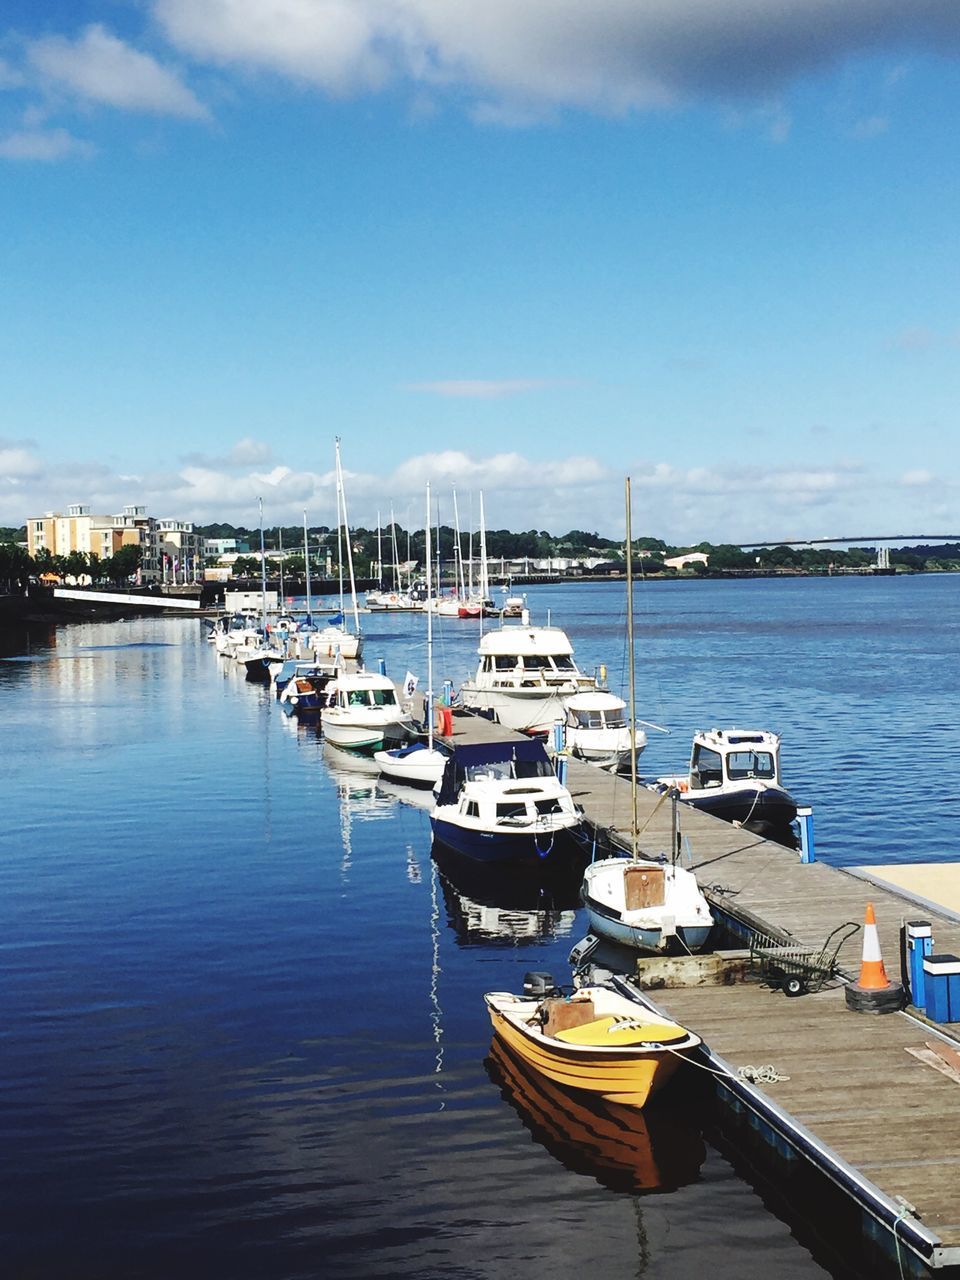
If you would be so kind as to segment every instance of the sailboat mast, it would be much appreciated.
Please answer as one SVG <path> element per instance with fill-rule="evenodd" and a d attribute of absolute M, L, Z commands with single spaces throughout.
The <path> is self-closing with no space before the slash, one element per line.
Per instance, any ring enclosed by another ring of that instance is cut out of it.
<path fill-rule="evenodd" d="M 259 527 L 261 570 L 262 614 L 264 629 L 266 628 L 267 606 L 266 567 L 263 521 L 263 511 L 262 498 L 258 498 L 259 512 Z"/>
<path fill-rule="evenodd" d="M 483 620 L 486 604 L 489 597 L 489 582 L 483 492 L 480 490 L 479 499 L 480 577 L 480 595 L 481 599 L 480 624 L 481 636 L 483 632 Z"/>
<path fill-rule="evenodd" d="M 340 438 L 336 437 L 336 456 L 339 491 L 342 504 L 343 519 L 352 605 L 354 616 L 356 632 L 360 633 L 360 625 L 359 612 L 356 594 L 352 549 L 349 533 L 349 524 L 344 486 L 342 476 L 342 466 L 340 452 Z"/>
<path fill-rule="evenodd" d="M 427 611 L 427 658 L 428 672 L 426 702 L 428 729 L 428 748 L 432 750 L 434 743 L 434 726 L 433 683 L 432 679 L 433 671 L 433 611 L 431 607 L 432 566 L 431 561 L 431 542 L 429 534 L 430 522 L 430 485 L 428 480 L 426 490 L 426 516 L 425 559 Z"/>
<path fill-rule="evenodd" d="M 309 557 L 309 550 L 306 509 L 303 510 L 304 548 L 305 570 L 306 604 L 307 615 L 309 619 L 311 612 L 311 583 Z"/>
<path fill-rule="evenodd" d="M 278 548 L 280 556 L 279 563 L 279 584 L 281 607 L 283 607 L 284 593 L 284 565 L 282 535 L 282 526 L 278 526 Z"/>
<path fill-rule="evenodd" d="M 631 481 L 628 475 L 625 480 L 627 611 L 627 636 L 629 663 L 630 734 L 631 792 L 632 807 L 631 822 L 631 846 L 633 858 L 638 856 L 638 814 L 635 681 L 632 558 L 632 514 Z"/>

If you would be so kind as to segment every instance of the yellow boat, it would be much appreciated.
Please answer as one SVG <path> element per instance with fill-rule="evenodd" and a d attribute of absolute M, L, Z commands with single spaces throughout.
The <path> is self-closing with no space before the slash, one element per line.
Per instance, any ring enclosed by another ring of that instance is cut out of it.
<path fill-rule="evenodd" d="M 604 983 L 580 988 L 567 998 L 555 992 L 535 997 L 502 992 L 490 992 L 484 996 L 495 1034 L 522 1060 L 553 1081 L 569 1088 L 583 1089 L 614 1102 L 640 1107 L 673 1076 L 685 1057 L 701 1043 L 699 1037 Z"/>
<path fill-rule="evenodd" d="M 688 1110 L 661 1103 L 641 1108 L 608 1102 L 599 1095 L 568 1089 L 548 1079 L 511 1052 L 497 1036 L 493 1038 L 487 1063 L 488 1071 L 535 1139 L 569 1169 L 594 1178 L 605 1186 L 643 1194 L 673 1190 L 697 1180 L 706 1152 L 703 1140 Z"/>

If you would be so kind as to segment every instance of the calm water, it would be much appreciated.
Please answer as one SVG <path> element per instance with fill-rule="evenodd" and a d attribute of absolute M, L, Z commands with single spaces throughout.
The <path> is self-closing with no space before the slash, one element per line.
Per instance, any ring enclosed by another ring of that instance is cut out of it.
<path fill-rule="evenodd" d="M 194 618 L 63 627 L 9 643 L 0 668 L 4 819 L 0 865 L 0 1165 L 4 1276 L 110 1280 L 132 1277 L 567 1277 L 687 1277 L 708 1264 L 714 1276 L 823 1276 L 824 1268 L 690 1125 L 666 1114 L 652 1134 L 587 1161 L 539 1127 L 506 1099 L 486 1062 L 490 1040 L 482 992 L 516 987 L 529 967 L 567 977 L 566 952 L 585 930 L 574 900 L 532 900 L 444 879 L 431 861 L 428 814 L 327 755 L 316 733 L 284 718 L 268 693 L 216 658 Z M 815 807 L 819 856 L 840 863 L 950 858 L 959 798 L 948 764 L 957 740 L 958 577 L 647 585 L 636 589 L 639 714 L 673 730 L 653 735 L 642 765 L 651 773 L 683 766 L 693 729 L 737 722 L 782 731 L 787 785 Z M 533 618 L 566 626 L 584 667 L 606 662 L 611 684 L 625 682 L 623 587 L 531 588 Z M 365 616 L 368 665 L 383 655 L 393 676 L 426 671 L 422 618 Z M 447 624 L 436 634 L 435 673 L 459 681 L 473 666 L 471 624 Z"/>

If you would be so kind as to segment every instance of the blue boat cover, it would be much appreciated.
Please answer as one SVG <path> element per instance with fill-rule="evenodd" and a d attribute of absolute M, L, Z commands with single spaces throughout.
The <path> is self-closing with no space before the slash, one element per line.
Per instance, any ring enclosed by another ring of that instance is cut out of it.
<path fill-rule="evenodd" d="M 554 771 L 543 743 L 533 739 L 520 740 L 456 746 L 444 769 L 437 801 L 438 805 L 455 803 L 464 781 L 479 775 L 490 773 L 507 778 L 525 778 L 551 776 Z"/>

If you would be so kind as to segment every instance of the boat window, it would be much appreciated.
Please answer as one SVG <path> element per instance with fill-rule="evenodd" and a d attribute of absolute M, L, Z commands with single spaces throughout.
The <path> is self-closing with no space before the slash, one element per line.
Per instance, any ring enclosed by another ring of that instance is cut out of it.
<path fill-rule="evenodd" d="M 598 711 L 580 710 L 575 711 L 577 727 L 585 729 L 601 729 L 604 727 L 602 714 Z"/>
<path fill-rule="evenodd" d="M 496 655 L 493 660 L 496 670 L 501 671 L 513 671 L 518 664 L 519 660 L 513 655 Z M 487 659 L 488 663 L 491 660 Z"/>
<path fill-rule="evenodd" d="M 773 753 L 765 751 L 736 751 L 729 754 L 727 758 L 728 777 L 732 780 L 738 780 L 751 778 L 766 779 L 771 779 L 775 777 L 775 765 Z"/>
<path fill-rule="evenodd" d="M 691 773 L 690 786 L 695 789 L 722 785 L 722 764 L 720 754 L 710 749 L 697 745 L 694 750 L 691 766 Z"/>
<path fill-rule="evenodd" d="M 395 691 L 392 689 L 375 689 L 371 691 L 371 701 L 374 706 L 393 706 L 397 705 Z"/>
<path fill-rule="evenodd" d="M 576 671 L 576 666 L 571 656 L 567 655 L 563 655 L 554 657 L 554 664 L 557 670 L 568 672 Z"/>
<path fill-rule="evenodd" d="M 557 797 L 535 801 L 535 807 L 538 814 L 544 815 L 562 813 L 562 807 Z"/>
<path fill-rule="evenodd" d="M 479 818 L 479 807 L 477 802 L 472 800 L 467 803 L 465 810 L 466 817 L 467 816 L 475 818 Z"/>
<path fill-rule="evenodd" d="M 523 665 L 526 670 L 549 670 L 551 665 L 550 659 L 547 655 L 534 654 L 524 655 L 523 661 Z"/>
<path fill-rule="evenodd" d="M 628 727 L 625 711 L 613 710 L 606 711 L 606 727 L 619 729 Z"/>
<path fill-rule="evenodd" d="M 512 775 L 518 778 L 545 777 L 553 776 L 554 772 L 549 760 L 520 760 L 515 762 L 515 768 Z"/>
<path fill-rule="evenodd" d="M 348 704 L 352 706 L 367 706 L 367 696 L 365 690 L 350 690 L 348 697 Z"/>
<path fill-rule="evenodd" d="M 491 778 L 510 779 L 513 775 L 510 762 L 504 760 L 466 766 L 464 772 L 465 777 L 468 781 Z"/>
<path fill-rule="evenodd" d="M 496 812 L 497 820 L 526 817 L 526 806 L 522 803 L 502 803 L 496 805 Z"/>

